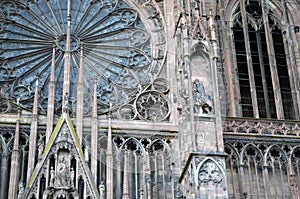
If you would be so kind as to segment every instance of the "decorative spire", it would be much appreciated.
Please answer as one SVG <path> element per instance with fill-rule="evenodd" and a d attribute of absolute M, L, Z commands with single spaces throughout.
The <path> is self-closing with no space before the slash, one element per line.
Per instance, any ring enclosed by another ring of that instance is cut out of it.
<path fill-rule="evenodd" d="M 64 75 L 63 90 L 64 96 L 62 100 L 62 108 L 64 111 L 65 112 L 70 108 L 66 107 L 68 104 L 68 100 L 67 102 L 65 101 L 69 98 L 65 96 L 68 96 L 70 88 L 70 67 L 71 57 L 70 53 L 71 43 L 70 44 L 71 38 L 71 0 L 68 0 L 67 21 L 67 25 L 66 44 L 66 49 L 64 59 Z"/>
<path fill-rule="evenodd" d="M 12 198 L 13 199 L 17 197 L 18 184 L 19 178 L 19 155 L 19 144 L 20 126 L 20 120 L 21 110 L 18 104 L 18 112 L 16 124 L 15 134 L 13 147 L 11 159 L 11 173 L 10 177 L 9 184 L 8 198 Z"/>
<path fill-rule="evenodd" d="M 50 77 L 48 97 L 47 117 L 47 121 L 46 138 L 46 142 L 47 142 L 49 138 L 51 133 L 52 133 L 53 125 L 54 105 L 55 97 L 55 60 L 56 50 L 55 46 L 53 46 L 52 55 L 51 68 Z"/>
<path fill-rule="evenodd" d="M 37 138 L 38 118 L 37 120 L 38 114 L 38 99 L 39 95 L 38 92 L 39 92 L 38 88 L 39 88 L 38 84 L 39 78 L 39 74 L 37 74 L 36 77 L 36 82 L 34 98 L 34 102 L 32 116 L 31 126 L 30 130 L 29 156 L 28 169 L 27 176 L 27 180 L 29 180 L 30 175 L 32 172 L 34 167 L 36 155 L 36 148 Z"/>
<path fill-rule="evenodd" d="M 111 121 L 111 113 L 112 105 L 110 102 L 110 110 L 108 114 L 108 133 L 107 138 L 108 136 L 107 147 L 107 158 L 106 156 L 107 166 L 106 175 L 107 199 L 113 199 L 113 169 L 112 144 L 112 138 Z"/>
<path fill-rule="evenodd" d="M 83 47 L 81 47 L 80 50 L 80 62 L 78 78 L 77 95 L 77 107 L 76 124 L 76 130 L 79 140 L 80 144 L 82 141 L 82 135 L 83 123 L 82 125 L 83 117 L 83 107 L 84 109 L 83 102 L 83 64 Z"/>
<path fill-rule="evenodd" d="M 91 139 L 91 171 L 94 177 L 95 182 L 97 182 L 97 153 L 98 149 L 97 145 L 98 137 L 98 127 L 97 102 L 97 78 L 94 78 L 94 87 L 93 106 L 92 120 Z"/>

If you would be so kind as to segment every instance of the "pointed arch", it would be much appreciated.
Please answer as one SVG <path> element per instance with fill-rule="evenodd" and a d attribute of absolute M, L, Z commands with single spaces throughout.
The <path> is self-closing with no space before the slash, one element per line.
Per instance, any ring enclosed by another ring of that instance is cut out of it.
<path fill-rule="evenodd" d="M 216 182 L 219 182 L 224 181 L 221 183 L 225 183 L 226 179 L 224 178 L 226 174 L 225 173 L 224 169 L 222 167 L 214 158 L 210 157 L 205 157 L 197 166 L 195 172 L 195 178 L 196 186 L 200 186 L 199 179 L 199 175 L 201 175 L 200 173 L 204 166 L 209 163 L 211 163 L 214 165 L 209 165 L 208 164 L 208 168 L 204 168 L 204 170 L 207 169 L 212 169 L 210 168 L 209 167 L 212 167 L 213 170 L 220 174 L 220 175 L 215 176 L 216 178 Z M 211 171 L 209 170 L 205 171 L 209 173 Z"/>
<path fill-rule="evenodd" d="M 269 183 L 270 195 L 272 197 L 284 197 L 288 198 L 291 196 L 289 182 L 289 177 L 288 164 L 289 162 L 288 157 L 284 150 L 276 144 L 272 144 L 274 145 L 269 146 L 266 151 L 264 157 L 264 165 L 267 172 L 266 178 Z"/>
<path fill-rule="evenodd" d="M 242 162 L 244 158 L 245 154 L 246 156 L 246 151 L 247 149 L 252 148 L 256 151 L 261 158 L 263 158 L 263 154 L 262 153 L 257 147 L 258 146 L 256 146 L 252 143 L 247 143 L 243 148 L 240 153 L 240 165 L 241 165 L 245 164 Z"/>
<path fill-rule="evenodd" d="M 276 144 L 273 144 L 271 145 L 267 148 L 265 153 L 264 156 L 264 166 L 268 166 L 268 162 L 267 164 L 268 159 L 267 157 L 270 153 L 272 149 L 277 149 L 283 156 L 287 164 L 288 160 L 288 157 L 284 150 L 282 148 Z"/>
<path fill-rule="evenodd" d="M 235 65 L 233 65 L 237 72 L 236 78 L 239 85 L 236 92 L 229 94 L 234 96 L 241 101 L 236 106 L 234 115 L 246 117 L 286 119 L 295 119 L 299 118 L 299 106 L 297 102 L 299 98 L 297 91 L 296 93 L 298 83 L 294 80 L 297 73 L 295 69 L 294 51 L 286 42 L 291 42 L 289 34 L 284 35 L 283 27 L 289 28 L 289 26 L 285 26 L 286 20 L 282 20 L 285 16 L 285 7 L 276 1 L 267 1 L 245 0 L 245 2 L 241 1 L 233 1 L 228 8 L 231 15 L 227 18 L 232 29 L 233 37 L 233 42 L 229 48 L 235 48 L 231 50 L 235 53 Z M 266 13 L 269 17 L 265 17 Z M 233 83 L 227 84 L 232 85 Z"/>
<path fill-rule="evenodd" d="M 131 141 L 137 145 L 143 154 L 145 153 L 145 150 L 143 146 L 138 139 L 134 137 L 129 137 L 131 138 L 126 139 L 119 148 L 121 150 L 125 148 L 127 144 L 129 144 Z"/>
<path fill-rule="evenodd" d="M 205 157 L 197 166 L 194 176 L 195 180 L 195 186 L 200 195 L 200 198 L 204 198 L 208 197 L 208 193 L 212 190 L 214 190 L 214 193 L 220 196 L 228 195 L 227 194 L 227 189 L 225 192 L 226 182 L 226 175 L 224 170 L 223 167 L 225 167 L 225 162 L 223 162 L 223 159 L 216 159 L 213 157 Z"/>
<path fill-rule="evenodd" d="M 154 140 L 150 143 L 149 148 L 153 147 L 155 144 L 162 144 L 163 146 L 166 150 L 166 152 L 170 153 L 171 148 L 170 147 L 166 142 L 167 141 L 165 141 L 161 139 L 156 139 Z"/>

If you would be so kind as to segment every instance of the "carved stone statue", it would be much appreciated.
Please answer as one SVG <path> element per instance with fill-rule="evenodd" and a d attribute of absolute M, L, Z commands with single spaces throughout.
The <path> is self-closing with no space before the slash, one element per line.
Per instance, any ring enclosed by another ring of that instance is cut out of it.
<path fill-rule="evenodd" d="M 55 172 L 53 168 L 53 167 L 51 167 L 50 172 L 50 184 L 49 185 L 50 187 L 54 186 L 54 184 Z"/>
<path fill-rule="evenodd" d="M 72 194 L 75 199 L 76 199 L 78 194 L 74 186 L 74 181 L 75 173 L 73 168 L 70 169 L 67 156 L 65 155 L 60 155 L 58 161 L 57 166 L 55 169 L 51 166 L 50 173 L 50 180 L 49 185 L 45 191 L 43 195 L 43 199 L 48 199 L 50 195 L 51 198 L 64 198 L 68 199 Z"/>
<path fill-rule="evenodd" d="M 68 93 L 65 93 L 64 98 L 64 112 L 69 112 L 69 97 Z"/>
<path fill-rule="evenodd" d="M 85 162 L 88 163 L 89 161 L 89 153 L 88 146 L 86 146 L 84 150 L 84 152 Z"/>
<path fill-rule="evenodd" d="M 57 170 L 55 178 L 55 186 L 58 187 L 66 187 L 70 186 L 70 179 L 69 172 L 67 166 L 66 160 L 65 159 L 63 155 L 59 160 L 57 167 Z"/>
<path fill-rule="evenodd" d="M 70 173 L 71 187 L 74 187 L 74 181 L 75 173 L 73 168 L 72 167 Z"/>
<path fill-rule="evenodd" d="M 197 78 L 193 83 L 193 95 L 195 107 L 195 112 L 200 112 L 202 109 L 202 113 L 210 113 L 212 109 L 212 101 L 211 96 L 207 95 L 206 94 L 205 89 L 203 83 L 201 83 Z M 200 107 L 201 109 L 201 110 L 199 109 Z"/>
<path fill-rule="evenodd" d="M 42 158 L 44 147 L 44 141 L 41 139 L 38 144 L 38 159 L 41 160 Z"/>
<path fill-rule="evenodd" d="M 99 190 L 100 196 L 104 196 L 105 194 L 105 186 L 103 181 L 101 181 L 101 184 L 99 186 Z"/>
<path fill-rule="evenodd" d="M 24 191 L 24 187 L 22 182 L 20 182 L 18 186 L 18 194 L 17 199 L 21 199 L 23 195 Z"/>

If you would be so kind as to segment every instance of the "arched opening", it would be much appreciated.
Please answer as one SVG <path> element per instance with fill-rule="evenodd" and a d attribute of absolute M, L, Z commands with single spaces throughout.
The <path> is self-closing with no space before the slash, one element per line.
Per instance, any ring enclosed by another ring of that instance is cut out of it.
<path fill-rule="evenodd" d="M 78 189 L 79 199 L 84 199 L 84 193 L 85 183 L 82 177 L 80 177 L 78 181 Z"/>
<path fill-rule="evenodd" d="M 241 3 L 246 7 L 242 6 L 238 7 L 234 15 L 234 21 L 232 29 L 234 38 L 234 43 L 236 55 L 237 77 L 239 84 L 239 89 L 240 107 L 241 111 L 240 115 L 244 117 L 268 118 L 283 119 L 296 119 L 295 109 L 292 95 L 290 73 L 287 61 L 287 54 L 285 50 L 284 36 L 281 27 L 281 23 L 273 14 L 270 8 L 267 19 L 263 15 L 263 9 L 267 9 L 257 0 L 249 0 Z"/>
<path fill-rule="evenodd" d="M 46 188 L 46 177 L 45 179 L 44 174 L 40 179 L 39 184 L 39 188 L 40 186 L 39 191 L 39 199 L 43 199 L 43 195 Z"/>
<path fill-rule="evenodd" d="M 270 195 L 271 198 L 290 198 L 290 191 L 288 175 L 288 162 L 287 158 L 285 154 L 279 147 L 275 146 L 271 147 L 266 155 L 266 165 L 268 165 L 267 169 L 268 171 L 268 176 Z"/>

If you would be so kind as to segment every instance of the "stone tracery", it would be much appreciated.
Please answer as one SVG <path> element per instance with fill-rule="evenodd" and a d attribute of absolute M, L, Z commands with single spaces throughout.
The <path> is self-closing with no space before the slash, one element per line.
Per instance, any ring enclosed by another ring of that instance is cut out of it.
<path fill-rule="evenodd" d="M 138 90 L 138 84 L 144 90 L 150 81 L 149 74 L 156 76 L 162 67 L 161 59 L 164 55 L 159 59 L 153 60 L 154 54 L 160 54 L 164 47 L 151 37 L 157 34 L 162 35 L 160 31 L 150 33 L 145 31 L 145 27 L 137 11 L 131 8 L 122 0 L 109 2 L 105 1 L 95 1 L 91 5 L 81 1 L 73 2 L 71 10 L 72 19 L 71 36 L 71 78 L 75 86 L 75 81 L 78 77 L 78 71 L 81 47 L 83 48 L 85 79 L 85 88 L 91 88 L 93 76 L 98 76 L 99 112 L 107 111 L 108 105 L 107 99 L 112 101 L 114 106 L 118 106 L 135 97 Z M 2 95 L 6 98 L 11 98 L 16 102 L 17 97 L 23 107 L 31 108 L 35 72 L 40 74 L 40 111 L 47 112 L 47 107 L 43 104 L 47 101 L 52 49 L 55 48 L 55 74 L 57 82 L 55 96 L 55 112 L 59 113 L 62 100 L 62 67 L 64 63 L 63 57 L 66 50 L 66 16 L 63 17 L 65 5 L 61 5 L 56 2 L 47 3 L 43 1 L 24 1 L 16 2 L 7 0 L 1 2 L 0 11 L 3 15 L 1 19 L 1 28 L 7 33 L 1 32 L 1 36 L 5 38 L 0 63 Z M 76 88 L 70 87 L 70 98 L 76 101 Z M 85 99 L 89 99 L 88 93 L 85 91 Z M 153 44 L 159 48 L 150 49 Z M 19 50 L 14 52 L 16 45 Z M 118 93 L 124 93 L 121 98 Z M 88 101 L 89 107 L 92 102 Z"/>

